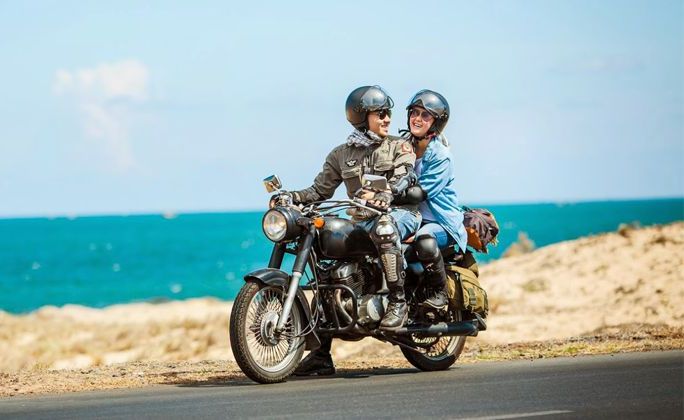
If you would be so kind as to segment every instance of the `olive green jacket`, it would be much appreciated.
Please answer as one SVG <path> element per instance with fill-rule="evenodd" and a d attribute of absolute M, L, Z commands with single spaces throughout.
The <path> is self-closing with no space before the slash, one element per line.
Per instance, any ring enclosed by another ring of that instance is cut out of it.
<path fill-rule="evenodd" d="M 365 147 L 346 143 L 336 147 L 328 154 L 322 169 L 315 179 L 311 187 L 294 192 L 301 203 L 308 203 L 331 198 L 339 185 L 344 182 L 349 198 L 353 198 L 355 193 L 362 187 L 361 178 L 364 174 L 382 175 L 387 178 L 390 186 L 414 167 L 416 157 L 413 148 L 409 142 L 400 137 L 389 136 L 380 143 Z"/>

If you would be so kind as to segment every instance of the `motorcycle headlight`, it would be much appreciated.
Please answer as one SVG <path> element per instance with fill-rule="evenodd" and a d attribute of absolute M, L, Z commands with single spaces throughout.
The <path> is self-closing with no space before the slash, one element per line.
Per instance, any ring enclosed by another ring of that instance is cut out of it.
<path fill-rule="evenodd" d="M 295 211 L 289 208 L 280 207 L 276 207 L 266 212 L 263 218 L 262 223 L 263 231 L 267 238 L 274 242 L 279 242 L 288 239 L 293 239 L 299 235 L 300 230 L 296 223 L 298 216 Z"/>

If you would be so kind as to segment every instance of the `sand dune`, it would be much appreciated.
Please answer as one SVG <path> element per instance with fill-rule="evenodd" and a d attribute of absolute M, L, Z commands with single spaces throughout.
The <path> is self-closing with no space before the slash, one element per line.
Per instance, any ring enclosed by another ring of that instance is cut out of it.
<path fill-rule="evenodd" d="M 624 229 L 620 232 L 588 237 L 547 246 L 529 254 L 503 259 L 484 267 L 482 271 L 482 282 L 491 299 L 492 309 L 489 319 L 490 330 L 481 335 L 481 339 L 494 343 L 562 338 L 587 332 L 598 328 L 632 322 L 684 326 L 684 222 L 642 229 Z"/>
<path fill-rule="evenodd" d="M 492 344 L 565 338 L 608 326 L 630 323 L 664 324 L 679 327 L 684 325 L 684 222 L 594 236 L 547 246 L 529 254 L 498 260 L 482 268 L 481 282 L 489 294 L 491 306 L 489 329 L 474 340 Z M 16 316 L 0 311 L 0 371 L 9 372 L 35 368 L 78 368 L 142 360 L 173 361 L 232 360 L 228 335 L 228 319 L 231 303 L 206 298 L 158 304 L 127 304 L 95 309 L 72 305 L 61 307 L 45 307 L 29 315 Z M 337 359 L 363 355 L 399 355 L 395 347 L 369 339 L 360 342 L 335 344 L 333 350 Z"/>

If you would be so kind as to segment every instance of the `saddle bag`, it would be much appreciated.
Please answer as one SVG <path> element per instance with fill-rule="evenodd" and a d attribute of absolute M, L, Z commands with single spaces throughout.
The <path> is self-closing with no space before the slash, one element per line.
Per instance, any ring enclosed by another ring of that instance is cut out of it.
<path fill-rule="evenodd" d="M 472 271 L 468 269 L 454 265 L 450 265 L 446 267 L 447 277 L 447 292 L 449 299 L 449 304 L 452 309 L 469 311 L 480 315 L 485 319 L 489 311 L 487 293 L 480 285 L 477 275 Z"/>

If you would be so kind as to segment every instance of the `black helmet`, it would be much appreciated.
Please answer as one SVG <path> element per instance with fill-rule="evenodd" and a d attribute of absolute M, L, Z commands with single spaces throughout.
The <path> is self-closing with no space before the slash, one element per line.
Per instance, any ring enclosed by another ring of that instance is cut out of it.
<path fill-rule="evenodd" d="M 379 86 L 362 86 L 352 91 L 347 98 L 345 108 L 347 120 L 358 130 L 367 129 L 367 113 L 369 112 L 392 108 L 394 103 L 390 96 Z"/>
<path fill-rule="evenodd" d="M 449 118 L 450 110 L 447 100 L 439 93 L 426 89 L 420 91 L 414 95 L 407 107 L 409 117 L 412 108 L 418 106 L 423 107 L 436 119 L 429 131 L 440 135 L 447 124 Z"/>

